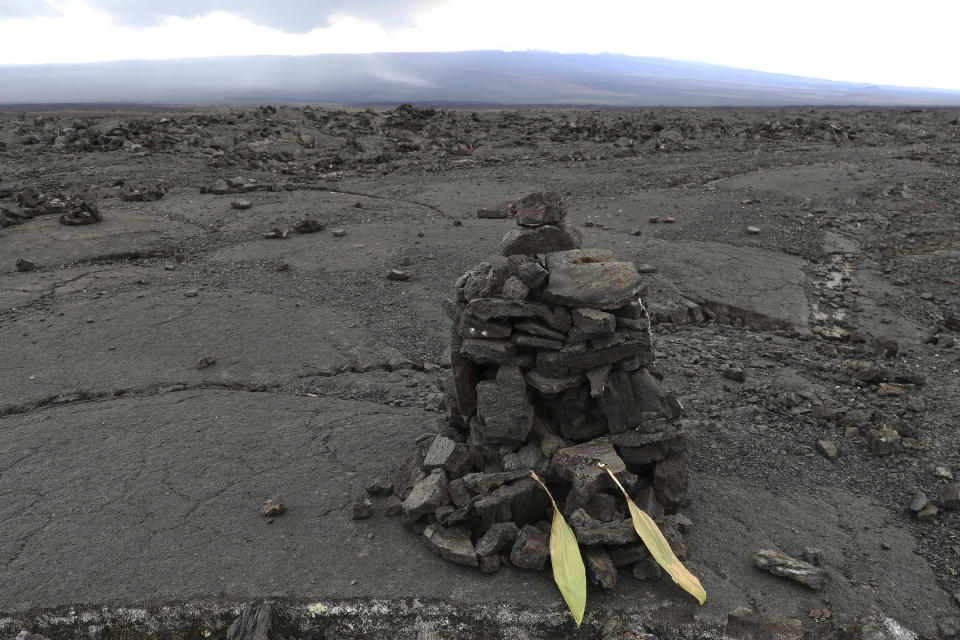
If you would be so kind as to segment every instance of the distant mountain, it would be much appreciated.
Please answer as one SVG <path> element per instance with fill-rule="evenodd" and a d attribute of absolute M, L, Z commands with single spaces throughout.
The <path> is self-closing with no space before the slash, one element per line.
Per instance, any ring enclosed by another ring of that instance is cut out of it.
<path fill-rule="evenodd" d="M 300 102 L 346 104 L 445 103 L 513 105 L 684 106 L 874 105 L 960 106 L 960 91 L 882 86 L 823 80 L 658 58 L 645 58 L 607 54 L 589 55 L 540 52 L 473 51 L 444 53 L 395 53 L 236 57 L 78 64 L 0 66 L 0 104 L 51 103 L 240 104 L 271 102 Z"/>

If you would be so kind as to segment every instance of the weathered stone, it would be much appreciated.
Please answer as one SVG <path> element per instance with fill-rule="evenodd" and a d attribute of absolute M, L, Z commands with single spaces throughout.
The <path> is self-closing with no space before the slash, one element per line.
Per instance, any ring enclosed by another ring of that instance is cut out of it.
<path fill-rule="evenodd" d="M 793 580 L 815 590 L 823 589 L 828 579 L 828 575 L 826 571 L 801 560 L 797 559 L 775 550 L 761 549 L 756 554 L 754 560 L 757 567 L 766 570 L 775 575 Z"/>
<path fill-rule="evenodd" d="M 473 503 L 473 508 L 481 519 L 480 530 L 484 531 L 497 522 L 513 522 L 519 525 L 535 523 L 543 518 L 546 508 L 550 506 L 549 499 L 536 482 L 527 475 L 527 469 L 522 472 L 526 477 L 497 488 L 486 495 L 478 497 Z"/>
<path fill-rule="evenodd" d="M 610 547 L 608 553 L 615 566 L 622 567 L 620 566 L 631 565 L 650 557 L 649 551 L 644 543 L 637 538 L 636 542 L 622 546 Z"/>
<path fill-rule="evenodd" d="M 549 275 L 547 271 L 540 263 L 532 259 L 530 259 L 518 265 L 515 275 L 521 279 L 530 289 L 535 289 L 543 285 Z"/>
<path fill-rule="evenodd" d="M 582 241 L 582 236 L 577 229 L 550 225 L 544 225 L 538 227 L 520 228 L 509 231 L 501 241 L 501 253 L 505 256 L 520 254 L 528 255 L 537 254 L 544 254 L 580 248 Z"/>
<path fill-rule="evenodd" d="M 505 550 L 509 551 L 520 532 L 519 528 L 514 522 L 499 522 L 491 525 L 477 543 L 475 548 L 477 555 L 482 557 L 500 553 Z"/>
<path fill-rule="evenodd" d="M 564 343 L 561 341 L 543 337 L 530 335 L 518 332 L 513 334 L 511 340 L 520 347 L 526 348 L 539 351 L 540 350 L 558 351 L 564 347 Z"/>
<path fill-rule="evenodd" d="M 679 415 L 678 405 L 673 397 L 663 392 L 659 383 L 647 369 L 641 369 L 629 374 L 637 407 L 642 413 L 654 413 L 665 418 L 673 418 Z"/>
<path fill-rule="evenodd" d="M 726 623 L 724 636 L 725 640 L 802 640 L 816 634 L 807 633 L 801 620 L 794 618 L 789 618 L 783 614 L 766 611 L 760 612 L 748 607 L 741 606 L 728 614 Z M 824 618 L 817 619 L 816 610 L 811 610 L 810 615 L 820 623 Z M 847 640 L 855 640 L 851 637 L 842 636 Z M 904 637 L 899 640 L 917 640 Z M 872 638 L 869 640 L 881 640 L 881 638 Z M 868 640 L 866 637 L 858 640 Z"/>
<path fill-rule="evenodd" d="M 553 329 L 565 332 L 571 325 L 571 320 L 569 312 L 561 308 L 553 309 L 544 304 L 530 301 L 507 300 L 499 298 L 473 300 L 467 304 L 466 312 L 480 320 L 490 320 L 496 318 L 510 319 L 521 318 L 534 318 L 542 320 Z"/>
<path fill-rule="evenodd" d="M 844 630 L 843 639 L 848 640 L 918 640 L 921 636 L 900 624 L 895 620 L 876 611 L 867 611 L 851 620 Z M 960 630 L 956 630 L 952 633 L 945 633 L 942 624 L 938 625 L 940 632 L 936 637 L 946 640 L 956 640 L 960 635 Z M 796 638 L 800 638 L 806 635 L 797 633 Z M 933 635 L 926 635 L 922 637 L 933 637 Z"/>
<path fill-rule="evenodd" d="M 559 195 L 554 192 L 536 192 L 523 197 L 517 204 L 517 225 L 535 226 L 547 224 L 562 224 L 566 216 L 566 209 Z"/>
<path fill-rule="evenodd" d="M 605 389 L 606 381 L 612 369 L 612 365 L 608 364 L 588 370 L 586 375 L 590 385 L 592 397 L 597 398 L 603 395 Z"/>
<path fill-rule="evenodd" d="M 576 374 L 571 376 L 553 377 L 546 376 L 535 370 L 527 373 L 525 377 L 528 384 L 542 393 L 549 394 L 554 394 L 577 387 L 586 381 L 586 377 L 582 374 Z"/>
<path fill-rule="evenodd" d="M 392 495 L 387 498 L 384 507 L 384 511 L 387 516 L 392 517 L 396 517 L 403 514 L 403 502 L 397 495 Z"/>
<path fill-rule="evenodd" d="M 490 298 L 496 296 L 501 293 L 506 281 L 509 277 L 509 271 L 506 265 L 501 264 L 491 268 L 487 275 L 479 294 L 481 298 Z"/>
<path fill-rule="evenodd" d="M 455 326 L 457 326 L 465 308 L 465 304 L 457 302 L 456 300 L 445 299 L 440 303 L 445 316 L 453 322 Z"/>
<path fill-rule="evenodd" d="M 631 519 L 615 520 L 608 522 L 601 522 L 594 519 L 583 509 L 578 509 L 569 516 L 568 523 L 574 532 L 579 543 L 584 546 L 611 545 L 617 546 L 629 544 L 638 538 Z"/>
<path fill-rule="evenodd" d="M 681 560 L 685 559 L 687 554 L 687 547 L 683 535 L 680 533 L 676 519 L 671 515 L 664 516 L 655 518 L 655 521 L 676 557 Z"/>
<path fill-rule="evenodd" d="M 598 309 L 616 309 L 636 299 L 641 288 L 640 275 L 632 263 L 615 261 L 610 253 L 605 251 L 585 250 L 561 251 L 548 255 L 546 267 L 550 274 L 548 283 L 542 294 L 545 302 L 573 307 L 588 307 Z"/>
<path fill-rule="evenodd" d="M 540 447 L 541 447 L 541 453 L 548 459 L 552 458 L 556 451 L 566 446 L 564 440 L 555 434 L 551 433 L 547 433 L 542 436 Z"/>
<path fill-rule="evenodd" d="M 277 495 L 267 500 L 260 510 L 260 514 L 266 517 L 271 517 L 279 515 L 285 512 L 286 508 Z"/>
<path fill-rule="evenodd" d="M 534 470 L 539 473 L 545 471 L 548 460 L 543 455 L 537 442 L 531 440 L 517 451 L 503 456 L 502 460 L 505 471 L 520 470 Z"/>
<path fill-rule="evenodd" d="M 689 533 L 693 526 L 693 522 L 683 514 L 678 513 L 671 516 L 665 516 L 673 519 L 679 532 L 684 534 Z"/>
<path fill-rule="evenodd" d="M 392 481 L 388 477 L 382 476 L 375 479 L 368 484 L 365 489 L 366 492 L 373 495 L 383 495 L 392 493 L 394 486 Z"/>
<path fill-rule="evenodd" d="M 583 508 L 591 517 L 598 521 L 605 522 L 612 520 L 615 516 L 617 507 L 622 499 L 619 495 L 616 497 L 610 493 L 598 492 L 593 495 Z"/>
<path fill-rule="evenodd" d="M 642 510 L 652 517 L 661 516 L 665 514 L 664 508 L 657 498 L 654 487 L 650 485 L 644 485 L 634 492 L 633 499 L 636 505 Z"/>
<path fill-rule="evenodd" d="M 492 269 L 492 265 L 487 262 L 482 262 L 473 269 L 468 271 L 461 275 L 456 284 L 457 301 L 461 303 L 467 303 L 479 297 L 486 284 L 488 275 Z"/>
<path fill-rule="evenodd" d="M 490 209 L 482 208 L 477 210 L 477 217 L 481 219 L 504 219 L 508 217 L 508 209 Z"/>
<path fill-rule="evenodd" d="M 685 432 L 678 428 L 676 424 L 668 422 L 663 419 L 653 422 L 660 426 L 654 431 L 646 432 L 642 432 L 638 430 L 633 430 L 617 434 L 612 434 L 608 437 L 614 445 L 619 449 L 621 447 L 643 447 L 647 445 L 676 437 L 685 436 Z"/>
<path fill-rule="evenodd" d="M 450 481 L 448 488 L 451 501 L 456 508 L 461 508 L 467 505 L 472 497 L 472 495 L 467 487 L 466 483 L 462 477 L 454 480 Z"/>
<path fill-rule="evenodd" d="M 936 506 L 929 503 L 928 505 L 919 510 L 916 514 L 917 521 L 927 521 L 934 520 L 938 514 L 938 510 Z"/>
<path fill-rule="evenodd" d="M 478 558 L 480 572 L 486 574 L 493 574 L 501 568 L 501 561 L 499 555 L 482 556 Z"/>
<path fill-rule="evenodd" d="M 541 323 L 532 321 L 523 321 L 515 324 L 513 328 L 517 331 L 540 337 L 549 338 L 555 340 L 562 341 L 566 338 L 564 332 L 555 330 Z"/>
<path fill-rule="evenodd" d="M 356 500 L 352 506 L 351 514 L 351 518 L 355 520 L 367 519 L 373 516 L 373 506 L 371 501 L 364 496 Z"/>
<path fill-rule="evenodd" d="M 478 400 L 477 415 L 482 421 L 487 442 L 496 443 L 525 440 L 530 430 L 530 416 L 532 412 L 527 396 L 523 373 L 517 366 L 500 366 L 495 381 L 481 381 L 476 387 Z"/>
<path fill-rule="evenodd" d="M 941 507 L 951 510 L 960 510 L 960 486 L 955 482 L 949 482 L 940 485 L 938 489 L 938 501 Z"/>
<path fill-rule="evenodd" d="M 633 319 L 646 319 L 647 317 L 644 306 L 639 298 L 637 298 L 612 311 L 612 312 L 618 319 L 622 318 Z"/>
<path fill-rule="evenodd" d="M 510 300 L 523 300 L 527 298 L 530 292 L 530 289 L 523 280 L 516 276 L 510 276 L 504 284 L 500 293 L 500 297 Z"/>
<path fill-rule="evenodd" d="M 510 556 L 511 564 L 519 568 L 533 570 L 543 570 L 549 555 L 549 534 L 532 525 L 524 525 L 512 549 Z"/>
<path fill-rule="evenodd" d="M 410 493 L 403 502 L 404 515 L 411 520 L 415 520 L 426 514 L 434 511 L 439 507 L 449 503 L 449 484 L 443 469 L 435 469 L 426 477 L 414 485 Z"/>
<path fill-rule="evenodd" d="M 447 528 L 436 525 L 430 525 L 422 532 L 429 549 L 439 555 L 445 560 L 466 566 L 478 567 L 479 562 L 471 540 L 469 530 L 461 527 L 451 527 Z"/>
<path fill-rule="evenodd" d="M 658 563 L 654 560 L 652 556 L 648 556 L 633 565 L 631 572 L 634 578 L 641 581 L 659 579 L 661 575 L 662 570 Z"/>
<path fill-rule="evenodd" d="M 626 446 L 617 447 L 618 454 L 628 466 L 641 466 L 660 461 L 672 456 L 682 454 L 687 448 L 687 441 L 684 433 L 674 437 L 636 447 Z M 639 434 L 636 430 L 628 433 L 635 433 Z"/>
<path fill-rule="evenodd" d="M 586 332 L 591 332 L 597 334 L 611 333 L 615 331 L 616 327 L 616 317 L 611 313 L 592 308 L 575 308 L 571 310 L 571 316 L 573 327 L 578 328 Z"/>
<path fill-rule="evenodd" d="M 867 434 L 869 445 L 873 454 L 879 456 L 884 456 L 899 452 L 902 448 L 902 440 L 900 435 L 893 429 L 879 429 L 869 430 Z"/>
<path fill-rule="evenodd" d="M 628 471 L 624 463 L 617 454 L 612 444 L 606 438 L 599 438 L 592 441 L 558 450 L 551 460 L 551 469 L 560 477 L 570 482 L 572 486 L 566 500 L 565 511 L 570 513 L 586 505 L 598 490 L 602 488 L 614 489 L 613 484 L 605 470 L 598 465 L 604 463 L 625 486 L 632 485 L 636 482 L 636 477 Z"/>
<path fill-rule="evenodd" d="M 514 471 L 510 472 L 486 473 L 473 473 L 465 475 L 463 480 L 472 495 L 477 495 L 483 493 L 488 493 L 508 484 L 521 480 L 528 480 L 530 475 L 525 471 Z"/>
<path fill-rule="evenodd" d="M 817 440 L 817 448 L 823 456 L 830 460 L 836 459 L 839 455 L 839 451 L 835 442 L 831 440 Z"/>
<path fill-rule="evenodd" d="M 501 364 L 511 362 L 516 354 L 516 347 L 511 341 L 499 339 L 466 338 L 460 349 L 460 353 L 471 360 L 479 363 L 494 364 Z"/>
<path fill-rule="evenodd" d="M 592 583 L 600 586 L 605 589 L 611 589 L 615 588 L 617 580 L 617 570 L 609 555 L 601 549 L 588 549 L 583 553 L 583 558 L 587 574 Z"/>
<path fill-rule="evenodd" d="M 509 324 L 479 320 L 468 314 L 461 314 L 457 327 L 459 335 L 466 339 L 472 338 L 495 339 L 501 339 L 510 337 L 513 330 Z"/>
<path fill-rule="evenodd" d="M 16 261 L 15 266 L 18 272 L 25 272 L 32 271 L 36 268 L 36 264 L 32 261 L 27 259 L 19 258 Z"/>
<path fill-rule="evenodd" d="M 822 567 L 825 562 L 825 552 L 822 548 L 810 547 L 805 547 L 801 553 L 801 559 L 816 567 Z"/>
<path fill-rule="evenodd" d="M 462 355 L 458 349 L 451 348 L 451 371 L 458 409 L 461 416 L 466 419 L 476 413 L 476 391 L 475 386 L 479 376 L 475 363 Z"/>
<path fill-rule="evenodd" d="M 538 353 L 536 359 L 536 369 L 544 375 L 555 377 L 560 377 L 601 366 L 615 363 L 621 360 L 635 356 L 641 356 L 648 359 L 652 359 L 652 355 L 646 342 L 638 340 L 626 342 L 611 347 L 582 351 L 584 350 L 566 347 L 560 351 L 548 353 Z"/>
<path fill-rule="evenodd" d="M 599 398 L 599 405 L 606 418 L 609 431 L 613 434 L 621 433 L 633 429 L 639 422 L 638 413 L 639 409 L 637 401 L 634 395 L 634 387 L 631 381 L 630 374 L 621 370 L 610 372 L 606 379 L 604 391 Z"/>
<path fill-rule="evenodd" d="M 603 435 L 607 432 L 606 423 L 603 418 L 594 418 L 584 415 L 575 418 L 569 421 L 560 421 L 559 426 L 561 435 L 566 439 L 579 443 L 587 442 Z"/>
<path fill-rule="evenodd" d="M 644 318 L 638 319 L 622 317 L 616 317 L 616 326 L 619 328 L 623 328 L 640 331 L 648 331 L 650 327 L 649 320 Z"/>
<path fill-rule="evenodd" d="M 425 455 L 423 466 L 424 470 L 431 471 L 437 468 L 441 468 L 446 472 L 448 479 L 458 479 L 470 471 L 472 466 L 472 458 L 466 445 L 456 442 L 449 438 L 442 436 L 436 436 Z"/>
<path fill-rule="evenodd" d="M 293 229 L 299 233 L 303 234 L 314 233 L 322 230 L 325 228 L 325 224 L 314 219 L 306 218 L 298 221 L 293 225 Z M 410 277 L 407 274 L 407 279 Z"/>
<path fill-rule="evenodd" d="M 655 491 L 657 498 L 667 513 L 674 513 L 685 501 L 688 478 L 685 463 L 682 457 L 671 457 L 656 464 L 653 481 Z"/>
<path fill-rule="evenodd" d="M 929 504 L 929 500 L 925 493 L 919 492 L 914 495 L 909 506 L 909 510 L 915 514 L 919 512 Z"/>

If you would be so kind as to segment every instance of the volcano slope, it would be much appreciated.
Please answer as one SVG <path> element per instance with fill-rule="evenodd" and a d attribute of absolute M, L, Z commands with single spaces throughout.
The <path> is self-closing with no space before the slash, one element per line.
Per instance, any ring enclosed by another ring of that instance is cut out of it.
<path fill-rule="evenodd" d="M 0 489 L 0 629 L 6 638 L 25 630 L 53 637 L 222 637 L 245 603 L 271 602 L 274 637 L 645 637 L 837 637 L 888 617 L 927 637 L 955 637 L 960 627 L 960 516 L 949 490 L 959 474 L 960 130 L 958 111 L 818 110 L 467 111 L 403 107 L 383 111 L 288 107 L 250 109 L 4 112 L 0 125 Z M 379 476 L 392 477 L 419 436 L 437 431 L 450 330 L 440 304 L 462 271 L 497 252 L 512 219 L 478 218 L 478 209 L 507 212 L 510 200 L 544 189 L 560 193 L 586 247 L 603 248 L 637 264 L 646 279 L 658 367 L 685 407 L 690 477 L 686 566 L 701 578 L 709 598 L 702 608 L 665 578 L 641 582 L 625 576 L 612 591 L 591 587 L 583 630 L 577 633 L 549 576 L 507 567 L 488 577 L 440 560 L 373 497 L 373 517 L 353 520 L 353 505 Z M 753 557 L 763 547 L 796 555 L 819 548 L 831 582 L 818 592 L 755 568 Z M 78 211 L 78 193 L 97 205 L 98 223 L 62 225 L 61 211 Z M 270 497 L 279 495 L 287 511 L 268 520 L 257 512 Z M 392 268 L 408 272 L 406 281 L 386 278 Z"/>

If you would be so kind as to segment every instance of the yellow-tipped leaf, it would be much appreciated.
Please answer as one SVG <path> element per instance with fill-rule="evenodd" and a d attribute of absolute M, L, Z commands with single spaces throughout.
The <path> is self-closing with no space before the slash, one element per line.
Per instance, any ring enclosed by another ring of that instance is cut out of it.
<path fill-rule="evenodd" d="M 555 581 L 579 628 L 584 614 L 587 588 L 586 583 L 585 568 L 574 533 L 564 519 L 548 489 L 536 474 L 531 470 L 530 474 L 540 485 L 549 496 L 554 508 L 550 540 L 550 555 Z"/>
<path fill-rule="evenodd" d="M 678 585 L 697 599 L 701 606 L 706 600 L 706 593 L 698 579 L 684 567 L 674 554 L 669 544 L 651 517 L 636 505 L 607 465 L 601 464 L 620 489 L 626 499 L 635 529 L 655 560 L 672 578 Z"/>

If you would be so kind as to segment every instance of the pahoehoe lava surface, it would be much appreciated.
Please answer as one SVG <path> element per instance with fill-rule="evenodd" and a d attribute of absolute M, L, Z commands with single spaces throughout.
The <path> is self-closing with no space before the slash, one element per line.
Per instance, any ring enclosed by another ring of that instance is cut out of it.
<path fill-rule="evenodd" d="M 372 480 L 393 474 L 417 439 L 438 429 L 450 325 L 441 307 L 459 273 L 499 252 L 501 237 L 515 226 L 508 203 L 536 190 L 559 192 L 584 246 L 605 249 L 637 266 L 648 292 L 657 365 L 684 406 L 690 476 L 686 566 L 702 580 L 709 599 L 701 609 L 668 581 L 621 580 L 612 592 L 590 588 L 584 634 L 656 633 L 660 638 L 756 634 L 756 625 L 830 638 L 874 609 L 923 635 L 947 638 L 960 626 L 960 513 L 950 491 L 960 473 L 957 431 L 960 426 L 960 110 L 811 109 L 574 111 L 436 110 L 404 106 L 386 111 L 283 107 L 250 109 L 0 113 L 0 615 L 0 632 L 36 631 L 54 637 L 155 635 L 165 627 L 192 638 L 223 631 L 245 602 L 274 601 L 278 634 L 333 634 L 366 629 L 369 637 L 519 637 L 561 637 L 575 632 L 549 575 L 506 568 L 488 577 L 444 562 L 385 511 L 384 499 L 373 495 L 373 517 L 354 521 L 353 507 Z M 819 592 L 754 568 L 756 550 L 775 549 L 796 557 L 814 547 L 831 579 Z M 258 508 L 279 495 L 287 511 L 268 522 Z"/>

